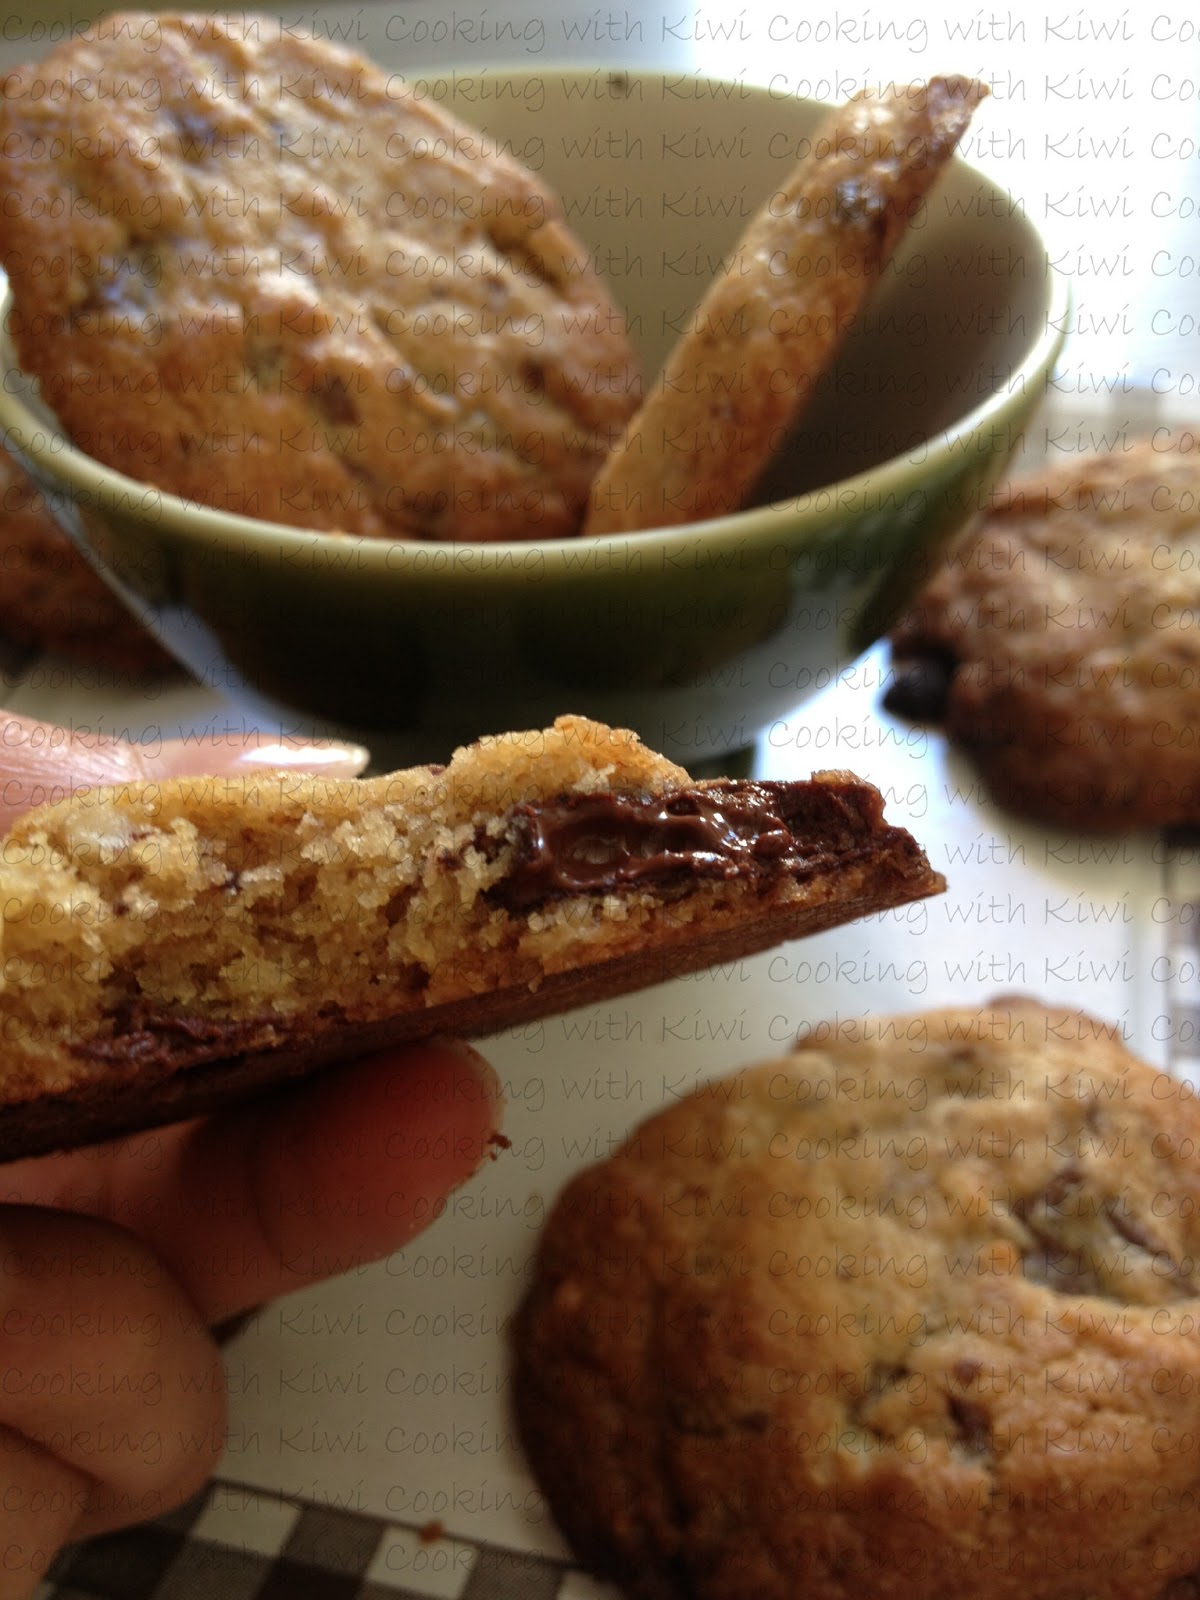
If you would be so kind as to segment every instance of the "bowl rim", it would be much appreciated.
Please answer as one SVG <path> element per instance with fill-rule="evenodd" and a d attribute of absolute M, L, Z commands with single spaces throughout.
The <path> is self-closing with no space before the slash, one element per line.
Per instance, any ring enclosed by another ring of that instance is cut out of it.
<path fill-rule="evenodd" d="M 185 499 L 99 463 L 75 446 L 36 396 L 36 382 L 19 368 L 6 331 L 11 297 L 6 274 L 0 271 L 0 426 L 4 444 L 25 459 L 38 476 L 65 491 L 70 499 L 104 513 L 150 522 L 157 532 L 212 549 L 229 549 L 235 542 L 241 555 L 256 544 L 273 557 L 327 549 L 335 566 L 334 552 L 356 551 L 356 571 L 401 574 L 409 564 L 397 559 L 396 552 L 450 551 L 441 570 L 477 571 L 518 566 L 532 549 L 562 577 L 586 576 L 597 562 L 609 571 L 633 545 L 648 556 L 659 554 L 664 562 L 702 541 L 712 549 L 761 541 L 799 548 L 818 536 L 842 500 L 854 507 L 899 503 L 943 462 L 952 463 L 968 452 L 954 445 L 993 423 L 1041 377 L 1043 384 L 1066 338 L 1071 298 L 1070 283 L 1050 262 L 1041 231 L 1021 207 L 1020 218 L 1042 250 L 1047 298 L 1043 326 L 1005 383 L 925 442 L 851 476 L 794 495 L 699 522 L 585 538 L 483 542 L 382 537 L 335 530 L 318 531 L 225 511 Z M 598 72 L 619 72 L 631 80 L 664 80 L 674 76 L 661 68 L 543 66 L 538 78 L 595 78 Z M 952 161 L 1002 197 L 1012 198 L 994 179 L 957 155 Z M 483 69 L 474 77 L 509 78 L 522 75 L 515 66 Z M 739 92 L 770 96 L 768 86 L 737 81 Z M 824 110 L 826 102 L 790 95 L 788 103 Z M 711 83 L 735 82 L 706 74 L 695 76 Z"/>

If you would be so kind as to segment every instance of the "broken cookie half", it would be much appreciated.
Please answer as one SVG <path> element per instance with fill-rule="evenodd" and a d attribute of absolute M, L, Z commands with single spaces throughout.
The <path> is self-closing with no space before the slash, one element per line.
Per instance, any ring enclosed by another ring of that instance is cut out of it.
<path fill-rule="evenodd" d="M 626 732 L 567 716 L 546 730 L 495 736 L 458 751 L 447 768 L 421 767 L 369 780 L 334 782 L 276 772 L 236 778 L 178 780 L 88 791 L 23 816 L 0 846 L 4 914 L 0 926 L 0 1159 L 60 1148 L 207 1110 L 293 1074 L 394 1042 L 438 1035 L 476 1036 L 643 986 L 940 891 L 945 885 L 909 834 L 884 822 L 879 791 L 845 771 L 797 782 L 695 781 Z"/>

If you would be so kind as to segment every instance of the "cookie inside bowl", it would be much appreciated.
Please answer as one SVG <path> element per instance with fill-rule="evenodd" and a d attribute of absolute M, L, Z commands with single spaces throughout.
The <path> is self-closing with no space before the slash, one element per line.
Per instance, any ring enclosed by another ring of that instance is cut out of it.
<path fill-rule="evenodd" d="M 480 732 L 577 709 L 631 727 L 692 765 L 741 749 L 803 698 L 805 686 L 847 660 L 882 630 L 902 599 L 900 579 L 916 559 L 962 525 L 1015 442 L 1058 348 L 1061 291 L 1034 230 L 993 184 L 957 160 L 948 165 L 794 438 L 786 444 L 746 510 L 680 528 L 585 540 L 544 538 L 441 544 L 292 528 L 191 503 L 100 466 L 35 422 L 18 394 L 0 396 L 0 417 L 20 451 L 78 510 L 82 537 L 103 565 L 134 592 L 173 650 L 197 673 L 329 726 L 389 735 L 392 759 L 435 760 Z M 653 373 L 749 214 L 771 194 L 827 108 L 751 88 L 600 69 L 412 81 L 412 95 L 469 118 L 483 138 L 523 161 L 561 201 L 566 219 L 627 325 L 644 373 Z"/>
<path fill-rule="evenodd" d="M 480 543 L 571 534 L 610 437 L 637 402 L 638 374 L 619 311 L 552 191 L 500 140 L 450 116 L 362 54 L 259 17 L 116 13 L 68 36 L 42 60 L 9 73 L 0 105 L 0 180 L 9 217 L 0 254 L 13 290 L 8 328 L 18 355 L 77 446 L 106 466 L 200 506 L 318 532 Z"/>

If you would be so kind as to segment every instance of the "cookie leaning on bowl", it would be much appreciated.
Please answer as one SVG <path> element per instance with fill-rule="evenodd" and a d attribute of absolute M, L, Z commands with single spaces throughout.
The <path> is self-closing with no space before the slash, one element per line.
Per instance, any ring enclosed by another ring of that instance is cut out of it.
<path fill-rule="evenodd" d="M 703 299 L 592 486 L 584 534 L 604 534 L 700 521 L 737 511 L 811 396 L 900 242 L 917 208 L 949 160 L 987 88 L 966 77 L 935 77 L 927 83 L 862 92 L 824 118 L 809 141 L 810 151 L 751 221 Z"/>
<path fill-rule="evenodd" d="M 207 1108 L 291 1073 L 396 1040 L 443 1034 L 478 1035 L 642 986 L 939 891 L 944 885 L 909 834 L 884 822 L 879 791 L 844 772 L 795 783 L 697 782 L 627 733 L 579 718 L 561 718 L 551 729 L 492 737 L 458 751 L 449 765 L 340 784 L 276 773 L 236 781 L 187 780 L 94 791 L 24 816 L 0 845 L 4 916 L 0 931 L 0 1156 L 28 1153 Z"/>
<path fill-rule="evenodd" d="M 38 63 L 8 74 L 0 107 L 0 193 L 7 199 L 0 257 L 13 287 L 10 326 L 19 360 L 77 445 L 107 466 L 201 504 L 319 531 L 468 540 L 551 538 L 576 531 L 591 478 L 637 399 L 635 363 L 620 314 L 550 192 L 487 136 L 463 127 L 363 58 L 323 40 L 300 38 L 276 17 L 122 14 L 77 32 Z"/>
<path fill-rule="evenodd" d="M 1024 814 L 1075 829 L 1126 829 L 1200 823 L 1200 745 L 1193 735 L 1200 680 L 1200 631 L 1196 627 L 1200 564 L 1200 452 L 1192 435 L 1157 431 L 1152 438 L 1015 480 L 994 494 L 986 515 L 952 550 L 891 637 L 896 679 L 885 700 L 890 710 L 938 722 L 975 760 L 997 800 Z"/>
<path fill-rule="evenodd" d="M 578 1176 L 563 1193 L 543 1233 L 531 1289 L 515 1326 L 515 1400 L 524 1444 L 551 1508 L 580 1559 L 640 1600 L 1083 1600 L 1153 1600 L 1200 1565 L 1200 1167 L 1200 1103 L 1182 1086 L 1129 1055 L 1112 1029 L 1081 1014 L 1020 1000 L 820 1029 L 793 1055 L 705 1086 L 641 1125 L 611 1159 Z"/>

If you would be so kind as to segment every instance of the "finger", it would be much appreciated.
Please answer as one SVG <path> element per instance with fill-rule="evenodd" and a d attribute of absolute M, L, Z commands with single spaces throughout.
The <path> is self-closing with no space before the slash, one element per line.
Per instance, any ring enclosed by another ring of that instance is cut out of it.
<path fill-rule="evenodd" d="M 216 1321 L 286 1292 L 356 1268 L 398 1249 L 440 1215 L 450 1194 L 472 1175 L 489 1152 L 496 1127 L 499 1094 L 493 1074 L 473 1051 L 419 1046 L 383 1054 L 335 1071 L 255 1113 L 200 1122 L 176 1150 L 168 1187 L 153 1185 L 163 1204 L 159 1217 L 146 1230 L 209 1321 Z"/>
<path fill-rule="evenodd" d="M 143 1242 L 105 1222 L 29 1206 L 0 1212 L 0 1530 L 13 1536 L 0 1546 L 6 1567 L 31 1572 L 68 1537 L 76 1538 L 161 1514 L 197 1490 L 216 1466 L 224 1436 L 225 1408 L 220 1358 L 194 1306 Z"/>
<path fill-rule="evenodd" d="M 154 778 L 189 775 L 231 775 L 284 768 L 330 778 L 345 778 L 359 776 L 369 761 L 369 751 L 363 746 L 341 741 L 319 740 L 305 741 L 252 730 L 230 736 L 214 735 L 196 739 L 163 741 L 157 749 L 133 746 L 140 759 L 144 775 Z"/>
<path fill-rule="evenodd" d="M 87 1508 L 92 1486 L 91 1477 L 70 1467 L 17 1432 L 0 1424 L 0 1600 L 23 1600 L 33 1594 L 58 1550 L 71 1538 Z"/>
<path fill-rule="evenodd" d="M 442 1213 L 449 1195 L 470 1177 L 494 1146 L 500 1103 L 496 1078 L 477 1053 L 463 1046 L 422 1045 L 396 1049 L 335 1069 L 257 1105 L 72 1155 L 13 1164 L 0 1174 L 3 1195 L 106 1217 L 146 1238 L 212 1323 L 272 1297 L 375 1260 L 399 1248 Z"/>
<path fill-rule="evenodd" d="M 148 740 L 140 745 L 35 721 L 0 711 L 0 828 L 7 827 L 16 816 L 38 805 L 59 801 L 79 790 L 102 784 L 200 774 L 227 776 L 283 767 L 337 778 L 357 776 L 370 757 L 362 746 L 334 741 L 301 741 L 253 731 L 227 736 L 212 735 L 184 741 Z"/>

